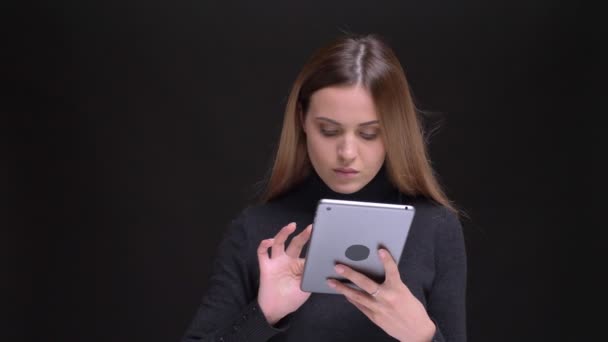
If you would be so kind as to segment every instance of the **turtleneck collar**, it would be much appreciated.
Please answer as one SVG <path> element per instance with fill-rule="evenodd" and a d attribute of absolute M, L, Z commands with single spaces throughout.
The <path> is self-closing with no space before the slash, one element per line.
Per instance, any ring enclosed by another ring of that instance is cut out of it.
<path fill-rule="evenodd" d="M 364 201 L 384 203 L 401 203 L 401 198 L 399 192 L 390 182 L 384 165 L 372 180 L 360 190 L 351 194 L 344 194 L 336 192 L 329 188 L 311 167 L 311 174 L 299 185 L 294 193 L 298 198 L 303 200 L 308 204 L 315 207 L 320 199 L 332 199 L 358 201 Z"/>

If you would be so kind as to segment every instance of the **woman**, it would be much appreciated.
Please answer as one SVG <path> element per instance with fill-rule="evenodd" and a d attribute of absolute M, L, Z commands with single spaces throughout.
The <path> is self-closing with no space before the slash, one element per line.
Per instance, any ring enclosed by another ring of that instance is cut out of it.
<path fill-rule="evenodd" d="M 262 204 L 245 209 L 232 223 L 219 247 L 208 289 L 200 307 L 182 341 L 377 341 L 397 339 L 403 341 L 466 341 L 465 312 L 466 258 L 462 229 L 455 211 L 440 188 L 429 163 L 421 129 L 405 76 L 398 60 L 390 48 L 376 36 L 349 36 L 340 39 L 316 52 L 303 68 L 293 86 L 287 105 L 278 149 Z M 310 236 L 316 203 L 322 198 L 409 204 L 417 209 L 399 265 L 385 249 L 378 252 L 386 270 L 386 280 L 380 284 L 344 265 L 337 265 L 336 271 L 365 291 L 355 290 L 338 282 L 328 281 L 340 294 L 312 294 L 301 291 L 300 284 L 304 261 L 303 248 Z"/>

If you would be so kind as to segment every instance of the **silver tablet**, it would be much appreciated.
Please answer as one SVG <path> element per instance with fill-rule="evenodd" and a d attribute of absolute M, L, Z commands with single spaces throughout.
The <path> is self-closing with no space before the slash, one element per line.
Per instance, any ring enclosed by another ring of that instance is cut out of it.
<path fill-rule="evenodd" d="M 340 280 L 349 286 L 358 289 L 358 287 L 336 273 L 333 267 L 338 263 L 345 264 L 375 280 L 380 283 L 384 281 L 384 267 L 377 253 L 379 247 L 387 248 L 397 262 L 400 260 L 415 212 L 413 206 L 380 203 L 322 199 L 318 204 L 314 220 L 312 233 L 308 246 L 301 285 L 302 290 L 308 292 L 337 294 L 338 292 L 327 285 L 326 280 L 330 278 Z"/>

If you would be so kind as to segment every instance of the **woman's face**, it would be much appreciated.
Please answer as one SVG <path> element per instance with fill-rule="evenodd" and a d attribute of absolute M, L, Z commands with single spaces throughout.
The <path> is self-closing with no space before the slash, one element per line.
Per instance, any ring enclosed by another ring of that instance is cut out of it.
<path fill-rule="evenodd" d="M 385 148 L 380 133 L 379 118 L 377 114 L 373 100 L 368 90 L 360 86 L 350 86 L 336 87 L 332 86 L 320 89 L 311 95 L 308 111 L 305 116 L 303 125 L 306 136 L 308 155 L 316 172 L 329 188 L 336 192 L 346 194 L 357 192 L 372 180 L 384 163 L 385 157 Z"/>

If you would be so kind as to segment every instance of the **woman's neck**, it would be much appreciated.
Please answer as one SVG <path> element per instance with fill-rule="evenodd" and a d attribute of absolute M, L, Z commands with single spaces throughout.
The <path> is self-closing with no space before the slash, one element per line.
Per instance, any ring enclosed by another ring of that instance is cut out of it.
<path fill-rule="evenodd" d="M 301 198 L 311 205 L 316 205 L 320 199 L 332 199 L 358 201 L 376 202 L 385 203 L 401 203 L 401 198 L 399 192 L 390 182 L 387 175 L 384 167 L 382 167 L 373 179 L 361 189 L 351 194 L 345 194 L 334 191 L 328 187 L 313 169 L 308 177 L 298 186 L 294 190 L 294 194 L 299 198 Z"/>

